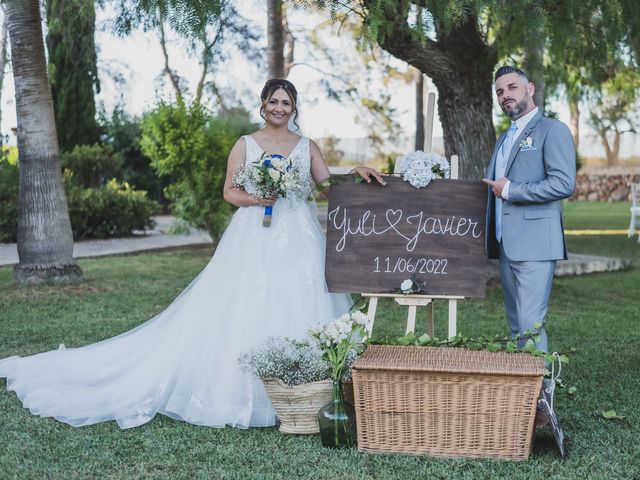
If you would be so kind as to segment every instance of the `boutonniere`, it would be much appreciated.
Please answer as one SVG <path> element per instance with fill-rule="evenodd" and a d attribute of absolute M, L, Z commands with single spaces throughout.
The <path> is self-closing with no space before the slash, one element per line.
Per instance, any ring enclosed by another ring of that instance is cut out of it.
<path fill-rule="evenodd" d="M 521 150 L 535 150 L 536 148 L 533 144 L 533 140 L 531 136 L 530 136 L 523 140 L 522 140 L 519 146 Z"/>

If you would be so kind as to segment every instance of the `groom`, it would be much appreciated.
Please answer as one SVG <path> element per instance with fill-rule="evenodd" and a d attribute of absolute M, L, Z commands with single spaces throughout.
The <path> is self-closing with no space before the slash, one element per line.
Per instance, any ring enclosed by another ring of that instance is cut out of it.
<path fill-rule="evenodd" d="M 573 194 L 576 176 L 575 149 L 570 131 L 564 123 L 544 117 L 533 101 L 535 87 L 523 71 L 511 66 L 503 66 L 495 73 L 495 90 L 500 107 L 512 120 L 511 128 L 498 139 L 484 181 L 489 187 L 489 200 L 487 210 L 486 245 L 489 258 L 499 258 L 501 283 L 509 326 L 514 336 L 534 327 L 537 322 L 544 323 L 552 283 L 556 260 L 567 258 L 563 229 L 561 200 Z M 537 347 L 547 352 L 547 337 L 543 328 Z"/>

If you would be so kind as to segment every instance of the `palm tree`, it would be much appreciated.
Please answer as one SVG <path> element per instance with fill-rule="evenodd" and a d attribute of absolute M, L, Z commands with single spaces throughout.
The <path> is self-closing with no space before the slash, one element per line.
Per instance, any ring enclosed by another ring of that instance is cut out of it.
<path fill-rule="evenodd" d="M 6 6 L 16 98 L 17 130 L 20 176 L 19 213 L 17 239 L 18 244 L 19 264 L 14 267 L 14 280 L 23 283 L 37 283 L 48 280 L 59 282 L 79 281 L 82 277 L 82 271 L 73 259 L 73 239 L 60 168 L 52 95 L 48 84 L 39 0 L 6 0 Z"/>

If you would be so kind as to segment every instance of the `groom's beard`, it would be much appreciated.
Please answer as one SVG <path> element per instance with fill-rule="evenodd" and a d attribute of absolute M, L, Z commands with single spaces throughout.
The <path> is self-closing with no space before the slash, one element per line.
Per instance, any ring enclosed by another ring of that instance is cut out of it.
<path fill-rule="evenodd" d="M 516 102 L 515 105 L 511 104 L 507 107 L 501 105 L 501 108 L 505 114 L 512 118 L 518 118 L 520 115 L 526 108 L 528 104 L 528 98 L 524 97 L 520 102 Z"/>

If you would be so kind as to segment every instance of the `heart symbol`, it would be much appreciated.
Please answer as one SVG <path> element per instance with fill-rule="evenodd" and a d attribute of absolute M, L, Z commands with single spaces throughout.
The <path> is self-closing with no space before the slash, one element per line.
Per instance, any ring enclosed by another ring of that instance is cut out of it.
<path fill-rule="evenodd" d="M 388 209 L 385 214 L 387 221 L 391 227 L 395 230 L 397 230 L 393 227 L 399 223 L 403 215 L 403 214 L 402 210 L 396 210 Z"/>

